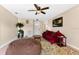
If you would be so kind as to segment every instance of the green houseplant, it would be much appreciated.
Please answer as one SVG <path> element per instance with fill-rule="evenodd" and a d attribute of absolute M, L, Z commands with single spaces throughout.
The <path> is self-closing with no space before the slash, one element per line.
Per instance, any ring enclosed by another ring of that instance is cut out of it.
<path fill-rule="evenodd" d="M 25 25 L 21 23 L 17 23 L 16 26 L 17 27 L 19 27 L 20 29 Z"/>
<path fill-rule="evenodd" d="M 19 29 L 18 32 L 18 38 L 20 38 L 21 36 L 21 39 L 24 35 L 24 31 L 22 29 L 20 29 L 25 25 L 21 23 L 17 23 L 16 26 L 17 27 L 21 28 Z"/>

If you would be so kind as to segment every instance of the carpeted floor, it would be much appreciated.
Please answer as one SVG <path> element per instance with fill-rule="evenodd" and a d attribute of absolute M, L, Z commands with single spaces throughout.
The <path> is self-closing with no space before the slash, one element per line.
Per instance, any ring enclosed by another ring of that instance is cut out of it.
<path fill-rule="evenodd" d="M 77 51 L 73 49 L 70 47 L 60 47 L 55 44 L 52 44 L 52 46 L 49 42 L 42 38 L 41 41 L 42 49 L 42 53 L 40 54 L 45 55 L 79 55 L 79 51 Z"/>
<path fill-rule="evenodd" d="M 42 38 L 41 40 L 42 50 L 41 55 L 79 55 L 79 52 L 69 47 L 60 47 L 55 44 L 51 45 L 49 42 Z M 6 45 L 5 48 L 4 46 L 1 50 L 0 48 L 0 55 L 4 55 L 6 51 L 7 47 Z"/>

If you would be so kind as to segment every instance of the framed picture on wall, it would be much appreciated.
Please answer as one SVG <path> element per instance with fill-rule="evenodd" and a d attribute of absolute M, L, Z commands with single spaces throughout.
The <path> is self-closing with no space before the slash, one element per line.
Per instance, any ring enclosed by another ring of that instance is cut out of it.
<path fill-rule="evenodd" d="M 63 25 L 63 17 L 59 17 L 59 18 L 54 19 L 52 22 L 53 27 L 62 27 Z"/>

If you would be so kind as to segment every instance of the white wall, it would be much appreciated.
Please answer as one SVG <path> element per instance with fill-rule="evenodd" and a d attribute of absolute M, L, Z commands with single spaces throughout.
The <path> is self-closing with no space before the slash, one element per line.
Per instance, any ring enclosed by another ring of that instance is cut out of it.
<path fill-rule="evenodd" d="M 22 28 L 24 31 L 24 38 L 26 36 L 30 37 L 33 36 L 33 20 L 31 19 L 26 19 L 22 18 L 17 20 L 19 21 L 17 22 L 20 22 L 24 24 L 24 27 Z M 28 20 L 29 21 L 27 25 L 26 20 Z"/>
<path fill-rule="evenodd" d="M 63 27 L 52 27 L 52 21 L 53 19 L 48 21 L 48 28 L 49 26 L 51 30 L 54 31 L 60 30 L 65 36 L 66 34 L 67 40 L 67 44 L 68 44 L 79 49 L 79 5 L 71 9 L 66 12 L 55 17 L 54 19 L 62 16 L 63 18 Z"/>
<path fill-rule="evenodd" d="M 20 19 L 19 17 L 18 22 L 20 22 L 24 24 L 24 27 L 22 28 L 24 31 L 24 36 L 32 37 L 34 35 L 40 35 L 44 32 L 46 28 L 45 27 L 44 21 L 40 20 L 36 22 L 32 19 L 26 19 L 22 18 Z M 30 21 L 28 22 L 30 23 L 26 24 L 26 20 Z"/>
<path fill-rule="evenodd" d="M 9 41 L 11 41 L 15 36 L 16 38 L 16 25 L 15 25 L 17 22 L 17 18 L 11 13 L 7 10 L 1 6 L 0 7 L 0 38 L 1 36 L 0 41 L 0 46 L 8 42 Z"/>

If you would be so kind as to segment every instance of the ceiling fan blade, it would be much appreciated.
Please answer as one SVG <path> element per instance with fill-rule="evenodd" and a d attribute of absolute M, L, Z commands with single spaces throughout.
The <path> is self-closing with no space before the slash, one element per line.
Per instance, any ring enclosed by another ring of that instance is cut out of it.
<path fill-rule="evenodd" d="M 45 10 L 50 8 L 48 7 L 44 7 L 46 8 L 42 8 L 41 10 Z"/>
<path fill-rule="evenodd" d="M 41 11 L 41 13 L 46 14 L 44 11 Z"/>
<path fill-rule="evenodd" d="M 35 8 L 38 10 L 40 10 L 40 7 L 36 4 L 34 4 Z"/>
<path fill-rule="evenodd" d="M 35 10 L 27 10 L 30 11 L 37 11 Z"/>

